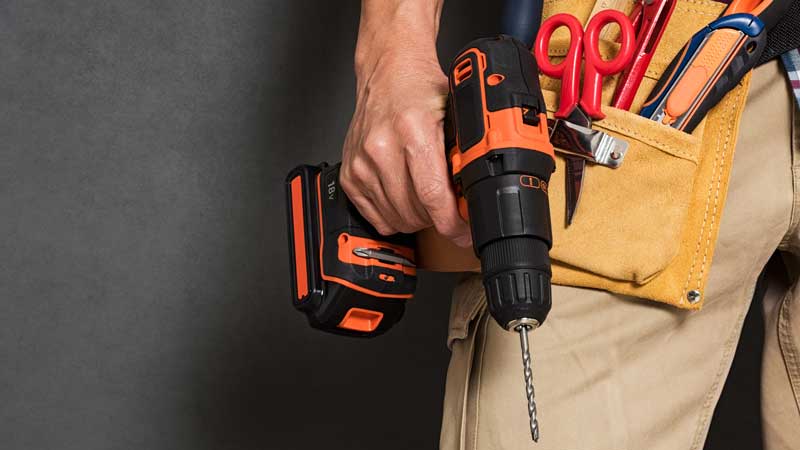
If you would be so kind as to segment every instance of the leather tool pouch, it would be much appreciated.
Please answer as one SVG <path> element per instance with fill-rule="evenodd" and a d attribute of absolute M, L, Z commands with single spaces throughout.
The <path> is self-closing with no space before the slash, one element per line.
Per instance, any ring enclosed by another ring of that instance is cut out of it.
<path fill-rule="evenodd" d="M 701 307 L 727 191 L 740 120 L 747 94 L 749 75 L 722 100 L 690 134 L 664 126 L 630 112 L 603 106 L 606 118 L 593 124 L 595 128 L 629 141 L 629 148 L 622 166 L 617 169 L 588 165 L 578 210 L 571 226 L 566 229 L 564 218 L 564 160 L 558 157 L 550 189 L 553 224 L 553 282 L 557 284 L 600 289 L 670 304 L 681 308 L 696 309 Z M 682 0 L 677 5 L 631 110 L 637 111 L 673 57 L 693 34 L 720 14 L 725 4 L 704 0 Z M 418 234 L 418 253 L 422 267 L 432 270 L 461 271 L 479 271 L 479 264 L 470 249 L 458 249 L 429 229 Z M 568 12 L 585 21 L 589 18 L 595 0 L 557 0 L 545 2 L 544 17 L 560 12 Z M 557 107 L 559 81 L 541 77 L 550 114 Z M 557 30 L 551 42 L 551 58 L 555 59 L 566 52 L 568 41 L 566 30 Z M 608 105 L 616 83 L 616 78 L 606 78 L 604 88 L 604 105 Z M 613 39 L 602 42 L 609 56 L 616 51 Z"/>

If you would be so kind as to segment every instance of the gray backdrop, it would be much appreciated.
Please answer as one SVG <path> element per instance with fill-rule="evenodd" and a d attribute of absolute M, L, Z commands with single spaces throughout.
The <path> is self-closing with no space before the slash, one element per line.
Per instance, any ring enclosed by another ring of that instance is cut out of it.
<path fill-rule="evenodd" d="M 171 0 L 27 1 L 0 1 L 0 446 L 4 449 L 400 449 L 436 447 L 448 353 L 444 346 L 450 289 L 456 276 L 423 274 L 419 294 L 401 324 L 384 337 L 371 341 L 337 338 L 312 331 L 290 305 L 282 181 L 287 170 L 300 162 L 336 161 L 353 106 L 354 81 L 351 67 L 359 10 L 358 1 Z M 445 8 L 440 49 L 445 61 L 471 38 L 492 31 L 498 12 L 492 2 L 450 0 Z"/>

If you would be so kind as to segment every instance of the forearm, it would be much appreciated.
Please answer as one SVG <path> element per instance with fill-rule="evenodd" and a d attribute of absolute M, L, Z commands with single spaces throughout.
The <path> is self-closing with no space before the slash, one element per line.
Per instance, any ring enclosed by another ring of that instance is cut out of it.
<path fill-rule="evenodd" d="M 439 26 L 439 21 L 444 0 L 363 0 L 362 4 L 358 40 L 355 57 L 356 74 L 360 76 L 366 72 L 371 72 L 384 55 L 402 54 L 408 58 L 435 58 L 436 52 L 435 44 Z"/>

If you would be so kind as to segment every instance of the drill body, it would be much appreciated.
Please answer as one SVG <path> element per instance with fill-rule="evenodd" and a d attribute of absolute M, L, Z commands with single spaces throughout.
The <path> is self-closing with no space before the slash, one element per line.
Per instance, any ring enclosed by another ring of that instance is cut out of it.
<path fill-rule="evenodd" d="M 469 44 L 454 61 L 449 72 L 450 92 L 446 125 L 447 154 L 461 214 L 470 223 L 475 252 L 481 262 L 483 280 L 490 312 L 502 328 L 511 329 L 523 322 L 536 327 L 544 321 L 550 309 L 551 301 L 549 248 L 552 244 L 548 191 L 548 183 L 555 166 L 553 147 L 549 139 L 545 107 L 538 79 L 538 70 L 534 57 L 524 45 L 515 39 L 503 35 L 493 38 L 478 39 Z"/>

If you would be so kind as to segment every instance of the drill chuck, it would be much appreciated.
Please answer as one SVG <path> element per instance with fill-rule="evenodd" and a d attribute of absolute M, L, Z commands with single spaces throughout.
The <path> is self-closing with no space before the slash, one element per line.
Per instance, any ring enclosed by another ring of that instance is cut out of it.
<path fill-rule="evenodd" d="M 491 314 L 500 325 L 507 329 L 513 328 L 520 318 L 533 319 L 540 325 L 545 319 L 551 307 L 551 276 L 547 244 L 539 239 L 528 237 L 512 237 L 494 241 L 484 247 L 480 255 L 483 283 L 486 293 L 488 306 Z"/>

